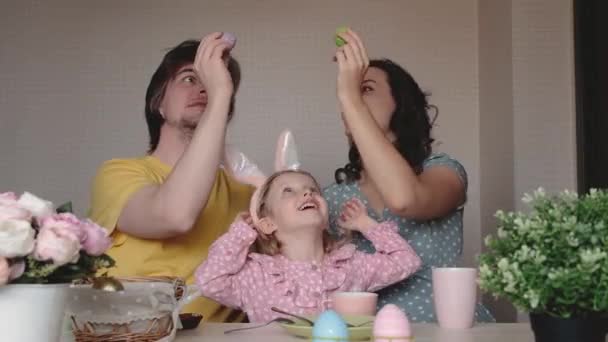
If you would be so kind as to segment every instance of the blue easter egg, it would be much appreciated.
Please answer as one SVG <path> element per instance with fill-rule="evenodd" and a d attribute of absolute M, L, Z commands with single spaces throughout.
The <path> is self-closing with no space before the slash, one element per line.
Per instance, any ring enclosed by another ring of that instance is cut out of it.
<path fill-rule="evenodd" d="M 327 310 L 318 316 L 313 327 L 312 334 L 312 341 L 315 342 L 340 341 L 348 341 L 349 333 L 345 322 L 338 313 L 332 310 Z"/>

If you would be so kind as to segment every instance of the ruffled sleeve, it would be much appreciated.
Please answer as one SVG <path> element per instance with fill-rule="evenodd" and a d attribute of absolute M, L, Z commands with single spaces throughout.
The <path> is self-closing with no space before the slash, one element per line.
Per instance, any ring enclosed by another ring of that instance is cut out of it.
<path fill-rule="evenodd" d="M 370 254 L 356 251 L 352 259 L 352 268 L 359 271 L 354 281 L 354 285 L 367 291 L 375 291 L 400 281 L 415 273 L 421 266 L 422 262 L 409 243 L 398 234 L 398 227 L 393 221 L 385 221 L 363 235 L 372 242 L 377 252 Z"/>
<path fill-rule="evenodd" d="M 214 242 L 210 249 L 207 260 L 200 266 L 195 273 L 196 282 L 204 296 L 231 307 L 242 308 L 246 305 L 247 297 L 244 290 L 256 291 L 250 285 L 260 283 L 253 280 L 259 273 L 255 264 L 248 262 L 249 249 L 257 236 L 257 232 L 242 220 L 234 222 L 229 231 Z"/>

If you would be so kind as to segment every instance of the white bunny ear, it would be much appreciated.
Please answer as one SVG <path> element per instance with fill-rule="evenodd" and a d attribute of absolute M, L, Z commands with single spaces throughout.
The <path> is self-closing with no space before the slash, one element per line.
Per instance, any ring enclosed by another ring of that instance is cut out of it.
<path fill-rule="evenodd" d="M 256 189 L 254 192 L 250 201 L 250 214 L 255 226 L 258 225 L 259 221 L 257 210 L 259 203 L 259 197 L 260 187 L 263 185 L 267 178 L 260 170 L 258 166 L 247 158 L 245 154 L 239 150 L 228 144 L 224 148 L 224 163 L 227 171 L 235 178 L 241 182 L 247 184 L 254 186 Z"/>
<path fill-rule="evenodd" d="M 290 130 L 284 130 L 279 137 L 277 144 L 275 159 L 275 171 L 292 170 L 296 170 L 300 168 L 300 164 L 299 160 L 294 136 Z"/>
<path fill-rule="evenodd" d="M 262 173 L 257 165 L 248 159 L 244 153 L 235 148 L 230 145 L 225 145 L 224 161 L 227 171 L 232 174 L 233 177 L 243 183 L 252 185 L 255 187 L 259 187 L 263 184 L 267 177 Z"/>

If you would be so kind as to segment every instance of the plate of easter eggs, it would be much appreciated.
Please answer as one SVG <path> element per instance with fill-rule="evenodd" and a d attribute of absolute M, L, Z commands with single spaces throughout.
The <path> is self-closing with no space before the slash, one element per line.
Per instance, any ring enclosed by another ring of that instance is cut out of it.
<path fill-rule="evenodd" d="M 356 315 L 340 315 L 332 310 L 328 310 L 315 317 L 305 317 L 293 323 L 285 324 L 280 324 L 287 332 L 293 335 L 311 340 L 314 342 L 321 341 L 355 341 L 368 340 L 372 338 L 376 341 L 411 341 L 414 339 L 409 321 L 405 313 L 394 304 L 387 304 L 378 312 L 376 316 Z"/>
<path fill-rule="evenodd" d="M 284 323 L 280 324 L 282 328 L 292 335 L 302 338 L 316 340 L 314 338 L 337 341 L 365 341 L 371 339 L 373 328 L 374 316 L 360 315 L 347 315 L 341 316 L 332 311 L 326 311 L 318 316 L 304 316 L 315 323 L 312 327 L 310 323 L 303 320 L 294 319 L 295 323 Z"/>

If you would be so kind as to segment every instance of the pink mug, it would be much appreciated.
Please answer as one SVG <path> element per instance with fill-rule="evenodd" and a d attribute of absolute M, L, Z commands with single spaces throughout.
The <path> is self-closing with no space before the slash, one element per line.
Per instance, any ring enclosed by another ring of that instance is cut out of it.
<path fill-rule="evenodd" d="M 471 328 L 474 322 L 474 317 L 477 300 L 477 269 L 473 268 L 433 268 L 432 273 L 433 291 L 435 310 L 438 322 L 441 328 L 456 329 L 464 329 Z"/>
<path fill-rule="evenodd" d="M 329 307 L 341 315 L 364 315 L 375 316 L 376 311 L 378 296 L 376 293 L 366 292 L 336 292 L 330 296 L 329 303 Z"/>

